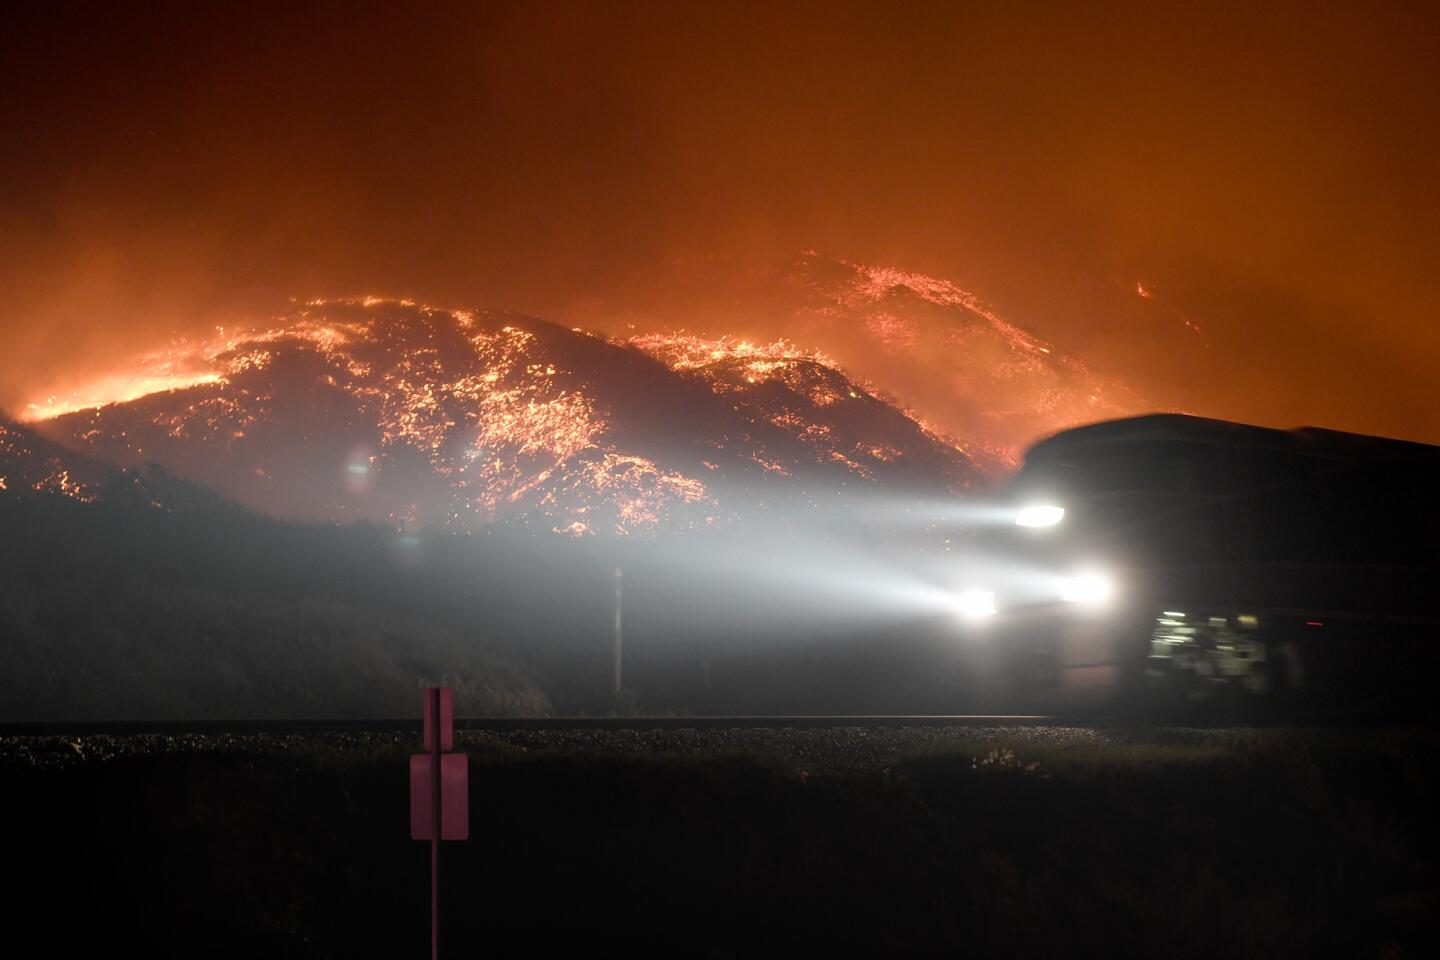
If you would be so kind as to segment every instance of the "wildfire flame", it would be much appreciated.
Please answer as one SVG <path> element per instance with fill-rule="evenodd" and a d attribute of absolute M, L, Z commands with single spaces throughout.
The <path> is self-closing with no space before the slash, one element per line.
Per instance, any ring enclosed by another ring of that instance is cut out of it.
<path fill-rule="evenodd" d="M 752 373 L 766 374 L 788 363 L 805 360 L 835 366 L 834 360 L 820 352 L 801 348 L 784 339 L 767 344 L 757 344 L 748 340 L 725 337 L 714 339 L 688 335 L 682 332 L 671 334 L 652 334 L 632 337 L 629 343 L 655 356 L 674 370 L 700 369 L 722 361 L 743 360 Z"/>

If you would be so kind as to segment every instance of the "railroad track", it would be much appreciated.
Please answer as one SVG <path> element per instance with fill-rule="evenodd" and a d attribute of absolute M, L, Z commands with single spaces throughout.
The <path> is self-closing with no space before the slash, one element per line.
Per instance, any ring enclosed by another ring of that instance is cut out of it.
<path fill-rule="evenodd" d="M 456 717 L 454 723 L 456 731 L 601 730 L 802 729 L 835 728 L 968 727 L 1070 725 L 1094 725 L 1096 717 L 1081 719 L 1047 715 L 791 715 L 747 716 L 579 717 L 508 718 Z M 0 723 L 0 737 L 29 736 L 82 736 L 263 734 L 282 735 L 420 731 L 421 717 L 408 718 L 334 719 L 247 719 L 179 721 L 59 721 Z"/>

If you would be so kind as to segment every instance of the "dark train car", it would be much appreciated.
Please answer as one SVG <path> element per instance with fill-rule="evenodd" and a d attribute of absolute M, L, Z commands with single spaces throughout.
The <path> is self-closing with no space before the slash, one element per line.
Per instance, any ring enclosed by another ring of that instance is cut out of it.
<path fill-rule="evenodd" d="M 1428 695 L 1440 657 L 1440 447 L 1311 428 L 1283 431 L 1181 415 L 1155 415 L 1101 423 L 1064 432 L 1033 446 L 1007 494 L 1017 522 L 993 545 L 1020 574 L 1007 594 L 996 593 L 998 642 L 1004 643 L 1009 676 L 1019 691 L 1057 706 L 1226 699 L 1378 707 L 1418 703 Z"/>

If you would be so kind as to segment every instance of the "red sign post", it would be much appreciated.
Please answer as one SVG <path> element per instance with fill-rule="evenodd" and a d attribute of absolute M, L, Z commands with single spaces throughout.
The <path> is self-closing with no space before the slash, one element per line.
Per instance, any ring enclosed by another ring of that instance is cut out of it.
<path fill-rule="evenodd" d="M 441 840 L 463 840 L 468 838 L 468 758 L 462 753 L 445 753 L 454 746 L 452 697 L 450 688 L 426 688 L 424 692 L 424 746 L 428 752 L 410 757 L 411 831 L 413 839 L 431 841 L 432 923 L 432 960 L 438 960 L 439 924 L 439 849 Z"/>

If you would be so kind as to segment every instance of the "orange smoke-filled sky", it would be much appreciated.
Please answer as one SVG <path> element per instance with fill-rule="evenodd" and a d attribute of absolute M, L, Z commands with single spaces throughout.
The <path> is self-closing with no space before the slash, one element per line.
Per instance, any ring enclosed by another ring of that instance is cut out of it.
<path fill-rule="evenodd" d="M 15 3 L 0 11 L 0 408 L 12 410 L 181 334 L 264 321 L 294 298 L 372 293 L 524 310 L 565 322 L 686 326 L 759 337 L 785 336 L 784 320 L 747 310 L 728 278 L 808 250 L 950 278 L 1004 314 L 1166 407 L 1283 426 L 1308 423 L 1440 442 L 1434 368 L 1440 359 L 1439 272 L 1440 14 L 1398 6 L 1089 4 L 169 4 Z"/>

